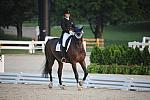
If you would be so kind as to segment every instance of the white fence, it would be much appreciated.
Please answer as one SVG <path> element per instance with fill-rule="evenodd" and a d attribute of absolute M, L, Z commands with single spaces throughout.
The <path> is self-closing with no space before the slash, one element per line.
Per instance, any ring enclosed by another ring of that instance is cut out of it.
<path fill-rule="evenodd" d="M 143 38 L 142 42 L 138 42 L 134 41 L 132 42 L 128 42 L 128 46 L 131 47 L 135 49 L 137 47 L 142 51 L 143 50 L 145 46 L 149 46 L 148 47 L 150 53 L 150 37 L 143 37 Z"/>
<path fill-rule="evenodd" d="M 0 40 L 0 50 L 5 49 L 18 49 L 29 50 L 29 53 L 35 53 L 36 48 L 37 49 L 41 49 L 43 53 L 44 51 L 44 41 L 14 41 Z"/>
<path fill-rule="evenodd" d="M 95 75 L 90 74 L 87 78 L 87 80 L 84 84 L 85 87 L 92 88 L 99 88 L 116 89 L 126 90 L 141 91 L 150 91 L 150 80 L 144 79 L 133 78 L 123 77 L 119 77 L 108 75 L 94 74 Z M 0 73 L 0 82 L 3 83 L 11 83 L 20 84 L 18 83 L 25 84 L 49 84 L 49 78 L 43 78 L 42 79 L 41 74 L 37 74 L 19 73 L 8 73 L 4 72 L 6 73 Z M 64 85 L 75 86 L 76 86 L 76 82 L 74 76 L 68 75 L 67 76 L 63 76 L 62 80 Z M 57 86 L 58 82 L 58 78 L 57 77 L 53 77 L 53 80 L 54 86 Z M 55 76 L 57 76 L 56 74 Z"/>
<path fill-rule="evenodd" d="M 142 42 L 145 43 L 146 43 L 150 42 L 150 37 L 143 37 L 143 38 Z"/>
<path fill-rule="evenodd" d="M 4 55 L 0 55 L 0 72 L 4 72 Z"/>
<path fill-rule="evenodd" d="M 41 51 L 44 52 L 45 44 L 48 40 L 48 39 L 57 38 L 59 37 L 55 37 L 47 36 L 45 39 L 45 41 L 12 41 L 4 40 L 0 40 L 0 50 L 5 49 L 16 49 L 29 50 L 29 53 L 32 53 L 30 54 L 35 53 L 35 50 L 39 49 L 43 50 Z M 83 42 L 85 50 L 86 52 L 86 41 Z"/>

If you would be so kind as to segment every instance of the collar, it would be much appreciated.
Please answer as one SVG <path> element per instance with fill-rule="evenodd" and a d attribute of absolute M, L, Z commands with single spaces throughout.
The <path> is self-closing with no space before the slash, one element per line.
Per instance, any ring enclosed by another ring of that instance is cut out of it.
<path fill-rule="evenodd" d="M 68 16 L 67 18 L 66 16 L 65 19 L 69 20 Z"/>

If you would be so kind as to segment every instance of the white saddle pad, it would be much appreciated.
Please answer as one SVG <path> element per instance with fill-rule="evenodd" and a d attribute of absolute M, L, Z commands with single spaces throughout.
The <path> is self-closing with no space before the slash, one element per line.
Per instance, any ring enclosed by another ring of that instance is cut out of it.
<path fill-rule="evenodd" d="M 61 44 L 58 42 L 57 41 L 56 47 L 56 51 L 61 51 Z M 68 41 L 66 52 L 68 51 L 72 38 L 70 38 L 69 43 Z"/>

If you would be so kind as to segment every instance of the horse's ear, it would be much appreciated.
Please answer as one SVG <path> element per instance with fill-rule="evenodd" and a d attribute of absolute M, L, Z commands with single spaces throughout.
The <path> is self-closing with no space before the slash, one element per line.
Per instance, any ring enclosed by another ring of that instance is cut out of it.
<path fill-rule="evenodd" d="M 84 27 L 83 25 L 80 29 L 81 30 L 83 30 L 83 26 Z"/>

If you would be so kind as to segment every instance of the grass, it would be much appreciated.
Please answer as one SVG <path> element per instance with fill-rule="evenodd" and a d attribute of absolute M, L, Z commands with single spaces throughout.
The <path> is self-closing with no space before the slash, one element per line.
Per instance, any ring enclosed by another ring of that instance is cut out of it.
<path fill-rule="evenodd" d="M 38 25 L 38 21 L 36 20 L 32 21 L 25 21 L 23 24 L 24 27 L 36 27 Z"/>
<path fill-rule="evenodd" d="M 30 54 L 29 51 L 30 50 L 2 50 L 1 49 L 0 54 Z M 43 54 L 41 50 L 37 51 L 37 49 L 34 54 L 31 55 L 39 55 Z"/>
<path fill-rule="evenodd" d="M 1 50 L 0 54 L 1 53 L 2 54 L 23 54 L 21 53 L 27 54 L 28 52 L 28 50 Z"/>
<path fill-rule="evenodd" d="M 143 36 L 150 36 L 150 22 L 147 23 L 134 23 L 126 24 L 122 24 L 115 26 L 110 26 L 106 27 L 104 33 L 103 37 L 105 40 L 105 44 L 108 45 L 116 43 L 117 44 L 127 44 L 127 42 L 132 41 L 140 41 L 141 43 Z"/>
<path fill-rule="evenodd" d="M 5 34 L 4 35 L 0 34 L 0 40 L 18 40 L 18 38 L 17 37 L 13 35 Z M 30 38 L 23 37 L 25 38 L 20 39 L 20 41 L 24 41 L 33 40 Z"/>

